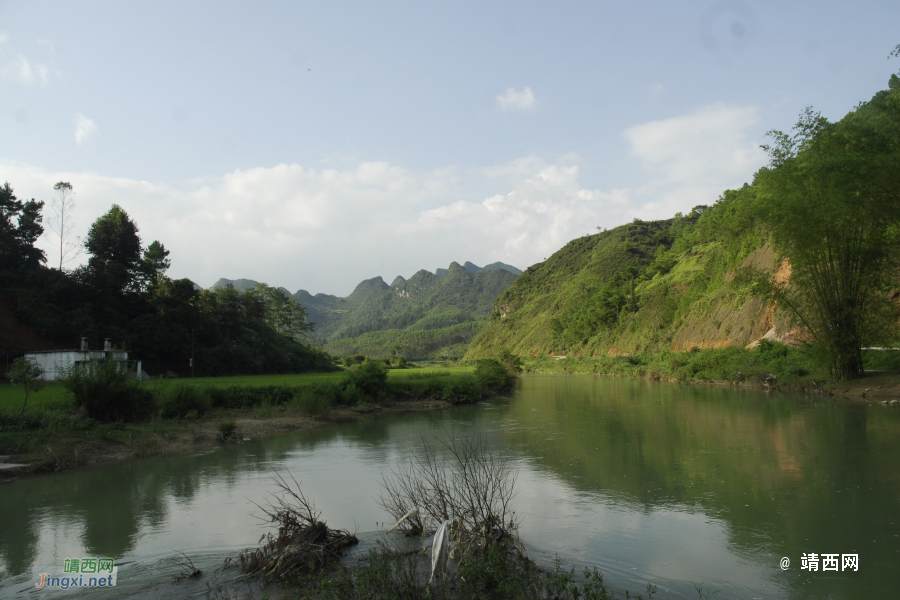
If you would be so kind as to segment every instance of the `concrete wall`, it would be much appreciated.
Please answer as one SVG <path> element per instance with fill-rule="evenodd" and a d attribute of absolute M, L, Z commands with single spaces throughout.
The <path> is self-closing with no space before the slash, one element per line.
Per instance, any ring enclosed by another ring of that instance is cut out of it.
<path fill-rule="evenodd" d="M 99 351 L 59 350 L 55 351 L 47 351 L 26 353 L 25 357 L 33 359 L 43 370 L 42 380 L 51 381 L 60 379 L 65 376 L 65 371 L 72 366 L 81 364 L 91 361 L 111 360 L 119 362 L 124 362 L 128 360 L 128 352 L 118 351 L 113 352 Z"/>

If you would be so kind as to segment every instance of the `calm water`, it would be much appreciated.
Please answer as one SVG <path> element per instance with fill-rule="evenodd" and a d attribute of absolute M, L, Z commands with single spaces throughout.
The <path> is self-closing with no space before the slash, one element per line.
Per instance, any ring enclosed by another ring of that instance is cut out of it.
<path fill-rule="evenodd" d="M 255 545 L 265 528 L 254 516 L 269 491 L 275 491 L 271 470 L 293 473 L 330 525 L 358 531 L 365 544 L 375 540 L 380 523 L 389 519 L 376 504 L 380 477 L 426 437 L 477 432 L 515 458 L 519 474 L 515 507 L 522 518 L 521 535 L 539 564 L 549 565 L 557 553 L 567 564 L 599 566 L 614 589 L 643 591 L 647 582 L 658 585 L 658 598 L 697 598 L 696 584 L 721 592 L 715 598 L 897 598 L 900 568 L 900 410 L 715 387 L 692 387 L 613 378 L 530 376 L 511 398 L 434 413 L 375 419 L 265 439 L 202 454 L 159 457 L 68 473 L 36 477 L 0 486 L 0 597 L 35 597 L 49 593 L 32 589 L 39 572 L 61 572 L 65 557 L 113 556 L 120 565 L 117 588 L 106 592 L 49 592 L 55 596 L 103 596 L 177 597 L 205 587 L 171 583 L 173 549 L 184 551 L 209 573 L 242 548 Z M 801 572 L 801 553 L 859 554 L 859 572 Z M 778 566 L 782 556 L 791 559 L 788 571 Z"/>

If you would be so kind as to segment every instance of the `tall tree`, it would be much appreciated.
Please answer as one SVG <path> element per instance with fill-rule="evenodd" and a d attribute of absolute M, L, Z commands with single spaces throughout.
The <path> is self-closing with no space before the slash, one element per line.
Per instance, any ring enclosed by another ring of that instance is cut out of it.
<path fill-rule="evenodd" d="M 45 202 L 32 200 L 25 202 L 18 200 L 8 181 L 0 189 L 0 268 L 35 267 L 46 260 L 44 252 L 33 246 L 43 232 L 41 209 Z"/>
<path fill-rule="evenodd" d="M 53 186 L 58 195 L 51 201 L 50 206 L 54 213 L 54 217 L 49 224 L 50 229 L 56 234 L 59 247 L 59 270 L 61 271 L 65 263 L 77 257 L 80 249 L 80 245 L 70 240 L 70 235 L 74 226 L 73 213 L 75 208 L 74 189 L 71 183 L 60 181 Z"/>
<path fill-rule="evenodd" d="M 138 227 L 120 206 L 114 204 L 109 212 L 97 219 L 91 227 L 85 241 L 85 247 L 91 255 L 88 264 L 88 268 L 103 286 L 108 286 L 113 290 L 119 292 L 135 289 L 140 271 L 142 250 Z"/>
<path fill-rule="evenodd" d="M 833 378 L 848 381 L 863 373 L 861 347 L 869 334 L 870 317 L 888 302 L 883 291 L 897 271 L 897 259 L 900 247 L 900 88 L 878 93 L 870 102 L 864 103 L 837 123 L 831 123 L 808 108 L 792 131 L 793 135 L 777 131 L 769 132 L 775 144 L 764 147 L 772 158 L 768 168 L 761 169 L 757 176 L 761 214 L 778 247 L 790 258 L 793 269 L 790 285 L 777 291 L 779 298 L 794 312 L 826 353 Z"/>
<path fill-rule="evenodd" d="M 170 253 L 160 241 L 154 241 L 144 250 L 141 262 L 140 268 L 142 280 L 142 289 L 148 290 L 159 284 L 165 276 L 165 273 L 171 265 L 171 261 L 168 257 Z"/>

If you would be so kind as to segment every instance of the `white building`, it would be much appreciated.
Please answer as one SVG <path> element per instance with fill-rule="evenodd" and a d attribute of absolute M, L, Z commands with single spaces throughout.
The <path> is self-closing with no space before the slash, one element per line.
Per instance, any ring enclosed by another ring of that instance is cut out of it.
<path fill-rule="evenodd" d="M 94 361 L 115 361 L 121 363 L 123 369 L 128 369 L 128 351 L 113 350 L 110 339 L 105 339 L 103 351 L 89 351 L 87 338 L 82 338 L 80 349 L 25 352 L 25 358 L 31 358 L 42 370 L 42 379 L 46 381 L 58 380 L 64 377 L 68 369 L 74 366 L 77 368 L 82 365 Z M 137 362 L 135 375 L 141 379 L 141 362 Z"/>

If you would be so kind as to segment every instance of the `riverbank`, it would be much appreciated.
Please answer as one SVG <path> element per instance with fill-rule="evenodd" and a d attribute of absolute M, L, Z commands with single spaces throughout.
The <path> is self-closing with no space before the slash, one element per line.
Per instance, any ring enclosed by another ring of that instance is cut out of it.
<path fill-rule="evenodd" d="M 412 412 L 441 410 L 454 405 L 449 401 L 437 399 L 426 399 L 394 402 L 336 409 L 318 417 L 310 417 L 291 407 L 271 407 L 263 410 L 255 409 L 218 411 L 197 419 L 159 420 L 146 424 L 124 425 L 119 424 L 97 425 L 89 429 L 71 429 L 64 431 L 48 431 L 38 440 L 31 439 L 36 450 L 20 454 L 0 456 L 0 484 L 28 475 L 69 470 L 94 465 L 147 457 L 207 450 L 231 443 L 239 443 L 256 438 L 327 426 L 337 423 Z M 220 424 L 234 422 L 236 433 L 231 440 L 224 440 L 220 430 Z"/>
<path fill-rule="evenodd" d="M 503 366 L 493 362 L 492 368 L 393 371 L 388 373 L 376 365 L 340 374 L 242 378 L 239 386 L 229 382 L 196 380 L 132 382 L 120 401 L 138 412 L 136 397 L 152 405 L 138 408 L 150 418 L 111 421 L 90 410 L 100 402 L 93 398 L 108 396 L 99 388 L 84 400 L 58 382 L 32 397 L 19 431 L 19 413 L 13 388 L 4 388 L 0 397 L 0 481 L 35 473 L 63 471 L 94 464 L 205 449 L 221 444 L 241 442 L 248 439 L 389 414 L 443 409 L 454 404 L 472 403 L 503 391 L 513 383 Z"/>
<path fill-rule="evenodd" d="M 834 383 L 829 380 L 828 373 L 807 353 L 800 349 L 769 342 L 754 349 L 736 348 L 696 350 L 690 352 L 584 357 L 550 356 L 528 358 L 522 362 L 523 372 L 538 374 L 591 374 L 628 377 L 694 385 L 728 385 L 787 392 L 832 396 L 871 402 L 891 403 L 894 399 L 900 401 L 900 370 L 887 370 L 883 367 L 897 369 L 895 356 L 889 361 L 873 353 L 863 354 L 867 368 L 872 368 L 865 376 L 852 382 Z"/>

